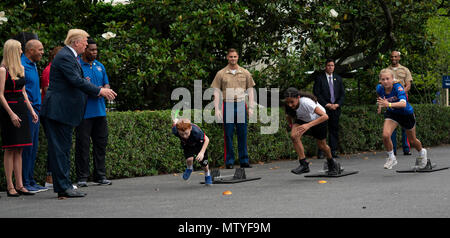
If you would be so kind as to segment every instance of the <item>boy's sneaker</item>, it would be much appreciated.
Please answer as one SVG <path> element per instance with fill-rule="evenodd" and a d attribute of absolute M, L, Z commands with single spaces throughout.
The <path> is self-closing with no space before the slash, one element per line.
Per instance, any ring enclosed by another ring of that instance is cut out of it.
<path fill-rule="evenodd" d="M 77 183 L 78 187 L 88 187 L 88 185 L 86 181 L 78 181 Z"/>
<path fill-rule="evenodd" d="M 111 181 L 107 179 L 99 179 L 101 180 L 96 180 L 95 183 L 97 183 L 99 185 L 112 185 L 112 181 Z"/>
<path fill-rule="evenodd" d="M 208 186 L 212 185 L 212 177 L 210 176 L 205 176 L 205 185 Z"/>
<path fill-rule="evenodd" d="M 36 184 L 32 186 L 38 190 L 38 192 L 48 191 L 47 190 L 49 189 L 46 187 L 44 187 L 37 184 Z"/>
<path fill-rule="evenodd" d="M 419 156 L 416 160 L 415 167 L 420 169 L 424 169 L 426 166 L 428 161 L 427 157 L 427 153 L 426 149 L 423 149 L 423 151 L 424 151 L 422 155 L 421 156 L 419 152 Z"/>
<path fill-rule="evenodd" d="M 30 185 L 25 185 L 27 186 L 23 186 L 31 193 L 37 193 L 40 191 L 38 189 Z"/>
<path fill-rule="evenodd" d="M 299 166 L 296 168 L 291 170 L 291 172 L 298 175 L 303 173 L 307 173 L 310 172 L 310 171 L 309 167 L 308 162 L 307 162 L 304 160 L 300 160 L 300 166 Z"/>
<path fill-rule="evenodd" d="M 387 169 L 392 169 L 394 165 L 395 166 L 397 163 L 397 161 L 395 157 L 389 157 L 386 159 L 386 163 L 384 164 L 384 168 Z"/>
<path fill-rule="evenodd" d="M 193 170 L 191 169 L 186 169 L 184 173 L 183 174 L 183 178 L 184 180 L 188 180 Z"/>
<path fill-rule="evenodd" d="M 45 187 L 49 189 L 53 189 L 53 184 L 51 183 L 45 182 Z"/>

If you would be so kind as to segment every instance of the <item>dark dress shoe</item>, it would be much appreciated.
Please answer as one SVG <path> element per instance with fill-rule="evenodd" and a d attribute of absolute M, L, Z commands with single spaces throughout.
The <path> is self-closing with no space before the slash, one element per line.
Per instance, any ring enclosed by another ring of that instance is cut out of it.
<path fill-rule="evenodd" d="M 99 185 L 112 185 L 112 182 L 110 180 L 104 179 L 100 179 L 102 180 L 98 180 L 94 182 L 97 183 Z"/>
<path fill-rule="evenodd" d="M 63 192 L 58 192 L 58 198 L 71 198 L 80 197 L 84 197 L 88 194 L 75 190 L 71 189 L 68 189 Z"/>
<path fill-rule="evenodd" d="M 8 189 L 7 192 L 7 197 L 18 197 L 21 195 L 17 192 L 15 193 L 11 193 L 8 191 L 13 190 L 15 189 Z"/>
<path fill-rule="evenodd" d="M 247 163 L 244 163 L 239 166 L 242 168 L 252 168 L 252 166 L 251 165 Z"/>
<path fill-rule="evenodd" d="M 332 152 L 332 158 L 339 158 L 339 157 L 336 152 Z"/>
<path fill-rule="evenodd" d="M 411 155 L 413 154 L 409 151 L 407 151 L 403 153 L 405 154 L 403 155 Z"/>
<path fill-rule="evenodd" d="M 23 195 L 35 195 L 35 192 L 25 191 L 23 191 L 24 187 L 17 189 L 18 194 Z"/>
<path fill-rule="evenodd" d="M 226 169 L 233 169 L 234 165 L 233 167 L 233 164 L 227 164 L 226 167 Z"/>

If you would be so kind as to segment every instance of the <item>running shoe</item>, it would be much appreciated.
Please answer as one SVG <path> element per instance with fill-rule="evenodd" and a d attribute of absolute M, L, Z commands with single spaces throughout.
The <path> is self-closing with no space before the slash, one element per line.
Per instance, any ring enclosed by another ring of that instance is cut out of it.
<path fill-rule="evenodd" d="M 423 169 L 426 167 L 428 161 L 427 157 L 427 153 L 426 149 L 423 149 L 424 152 L 422 156 L 421 156 L 419 152 L 419 156 L 416 160 L 416 163 L 415 164 L 416 168 Z"/>
<path fill-rule="evenodd" d="M 183 178 L 184 180 L 188 180 L 190 176 L 193 171 L 192 169 L 186 169 L 184 173 L 183 174 Z"/>
<path fill-rule="evenodd" d="M 291 172 L 298 175 L 303 173 L 307 173 L 311 171 L 310 170 L 309 167 L 308 162 L 307 162 L 304 160 L 300 160 L 300 165 L 296 168 L 291 170 Z"/>
<path fill-rule="evenodd" d="M 205 185 L 208 186 L 212 185 L 212 177 L 210 176 L 205 176 Z"/>
<path fill-rule="evenodd" d="M 397 161 L 395 157 L 389 157 L 386 159 L 386 163 L 384 164 L 384 168 L 387 169 L 392 169 L 394 165 L 395 166 L 397 163 Z"/>

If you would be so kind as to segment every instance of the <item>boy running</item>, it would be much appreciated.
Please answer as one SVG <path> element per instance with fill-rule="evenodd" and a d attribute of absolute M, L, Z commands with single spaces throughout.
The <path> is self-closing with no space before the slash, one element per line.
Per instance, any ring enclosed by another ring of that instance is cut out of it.
<path fill-rule="evenodd" d="M 201 163 L 201 165 L 204 169 L 205 173 L 205 185 L 212 185 L 212 178 L 209 169 L 207 156 L 206 149 L 209 143 L 209 139 L 203 131 L 196 125 L 191 123 L 189 119 L 175 119 L 174 123 L 172 127 L 172 133 L 180 139 L 181 145 L 184 151 L 184 156 L 186 159 L 186 163 L 187 167 L 183 175 L 183 180 L 188 180 L 190 176 L 193 171 L 193 163 L 194 159 Z"/>

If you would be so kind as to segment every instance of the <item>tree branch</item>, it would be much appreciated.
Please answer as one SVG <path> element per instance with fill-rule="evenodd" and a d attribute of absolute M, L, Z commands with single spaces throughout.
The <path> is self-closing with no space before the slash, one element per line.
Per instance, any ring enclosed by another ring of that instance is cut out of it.
<path fill-rule="evenodd" d="M 354 62 L 350 64 L 342 65 L 337 65 L 335 71 L 338 73 L 345 73 L 351 71 L 355 69 L 369 65 L 376 61 L 378 58 L 378 53 L 387 51 L 393 46 L 396 41 L 396 39 L 393 33 L 394 23 L 391 12 L 384 0 L 378 0 L 379 3 L 384 13 L 385 18 L 386 22 L 385 37 L 384 37 L 382 46 L 379 49 L 375 50 L 370 54 L 361 60 Z"/>

